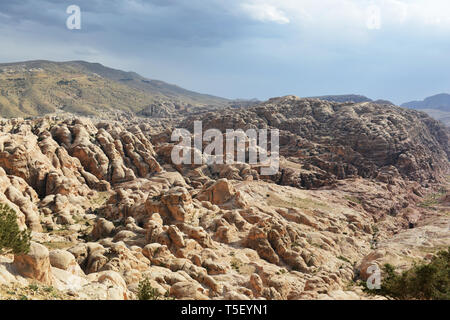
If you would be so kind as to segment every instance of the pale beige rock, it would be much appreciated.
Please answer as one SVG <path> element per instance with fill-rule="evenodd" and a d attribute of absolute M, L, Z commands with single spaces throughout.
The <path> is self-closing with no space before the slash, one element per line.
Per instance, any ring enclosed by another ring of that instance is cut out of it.
<path fill-rule="evenodd" d="M 359 276 L 364 280 L 367 280 L 371 273 L 367 272 L 369 267 L 374 265 L 381 270 L 381 266 L 379 264 L 380 260 L 384 258 L 386 254 L 386 250 L 377 250 L 364 257 L 361 263 L 358 267 L 359 272 Z"/>
<path fill-rule="evenodd" d="M 181 300 L 184 299 L 207 300 L 209 296 L 205 295 L 205 291 L 199 284 L 183 281 L 185 282 L 178 282 L 174 284 L 174 285 L 170 287 L 170 295 L 176 298 Z"/>
<path fill-rule="evenodd" d="M 51 250 L 49 254 L 50 262 L 53 267 L 58 268 L 63 270 L 67 270 L 72 264 L 76 264 L 76 262 L 75 258 L 70 252 L 63 250 Z"/>
<path fill-rule="evenodd" d="M 48 285 L 52 284 L 51 264 L 50 263 L 49 252 L 46 247 L 37 243 L 31 242 L 30 249 L 28 254 L 15 255 L 13 263 L 19 274 L 26 278 L 32 279 Z"/>
<path fill-rule="evenodd" d="M 52 246 L 70 247 L 66 250 L 52 250 L 48 256 L 37 251 L 22 261 L 22 276 L 12 262 L 0 255 L 0 283 L 10 286 L 19 284 L 26 287 L 38 278 L 68 293 L 76 299 L 135 299 L 140 281 L 145 278 L 161 293 L 179 299 L 370 299 L 360 289 L 348 287 L 350 281 L 367 278 L 367 266 L 389 262 L 402 271 L 424 258 L 430 260 L 435 249 L 449 246 L 448 219 L 444 214 L 448 208 L 447 186 L 435 184 L 448 170 L 448 134 L 439 124 L 417 112 L 371 104 L 338 104 L 294 97 L 271 99 L 257 107 L 194 114 L 184 118 L 181 111 L 174 119 L 140 119 L 128 114 L 113 115 L 120 121 L 107 121 L 62 115 L 38 119 L 0 119 L 0 200 L 16 210 L 20 227 L 33 230 L 33 241 Z M 261 176 L 261 166 L 244 164 L 202 165 L 171 165 L 170 153 L 174 145 L 170 138 L 173 125 L 190 128 L 194 119 L 204 120 L 204 128 L 280 128 L 280 172 L 273 176 Z M 433 210 L 426 207 L 424 195 L 433 199 Z"/>
<path fill-rule="evenodd" d="M 212 203 L 212 204 L 221 205 L 225 203 L 231 199 L 235 195 L 235 191 L 233 187 L 227 179 L 220 179 L 208 188 L 199 193 L 197 199 L 201 201 L 208 201 Z"/>

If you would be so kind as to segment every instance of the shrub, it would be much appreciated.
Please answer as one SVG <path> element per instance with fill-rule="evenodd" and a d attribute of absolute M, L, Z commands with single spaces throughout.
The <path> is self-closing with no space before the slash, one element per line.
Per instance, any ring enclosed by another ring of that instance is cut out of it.
<path fill-rule="evenodd" d="M 145 280 L 140 281 L 138 288 L 138 299 L 141 300 L 158 300 L 161 296 L 161 295 L 157 289 L 152 287 L 148 278 L 143 279 Z"/>
<path fill-rule="evenodd" d="M 30 290 L 35 291 L 35 292 L 39 290 L 39 289 L 38 285 L 34 284 L 30 284 L 28 287 Z"/>
<path fill-rule="evenodd" d="M 380 290 L 371 290 L 365 287 L 365 291 L 374 294 L 378 294 L 397 299 L 410 300 L 410 299 L 433 300 L 450 300 L 450 248 L 447 251 L 439 251 L 432 259 L 431 263 L 422 263 L 416 264 L 410 269 L 399 274 L 392 265 L 385 264 L 383 268 L 383 279 Z"/>
<path fill-rule="evenodd" d="M 10 253 L 19 254 L 28 253 L 30 246 L 30 242 L 31 238 L 30 231 L 26 230 L 21 231 L 17 222 L 17 216 L 15 211 L 6 204 L 0 203 L 0 254 Z"/>

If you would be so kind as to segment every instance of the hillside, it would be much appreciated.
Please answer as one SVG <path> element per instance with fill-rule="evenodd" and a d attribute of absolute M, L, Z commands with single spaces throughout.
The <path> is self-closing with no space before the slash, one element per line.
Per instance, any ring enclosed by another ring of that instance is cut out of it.
<path fill-rule="evenodd" d="M 448 111 L 450 107 L 450 95 L 445 94 L 441 94 L 426 99 L 422 101 L 414 101 L 402 104 L 402 107 L 422 111 L 426 113 L 433 118 L 442 122 L 447 126 L 450 126 L 450 111 Z M 312 97 L 311 98 L 324 101 L 344 103 L 356 103 L 369 102 L 381 105 L 388 105 L 395 106 L 392 102 L 383 99 L 373 100 L 365 96 L 352 94 L 346 95 L 332 95 Z"/>
<path fill-rule="evenodd" d="M 306 188 L 317 187 L 332 183 L 335 179 L 349 178 L 357 175 L 366 178 L 375 178 L 393 166 L 397 175 L 417 181 L 434 180 L 448 170 L 448 159 L 450 155 L 449 136 L 448 130 L 437 121 L 420 112 L 399 107 L 378 104 L 370 102 L 354 103 L 342 103 L 328 102 L 316 99 L 301 99 L 293 96 L 272 99 L 252 108 L 237 110 L 230 110 L 189 117 L 180 125 L 193 131 L 193 120 L 202 120 L 204 129 L 217 128 L 224 131 L 228 128 L 237 128 L 245 130 L 251 127 L 274 127 L 280 130 L 280 151 L 285 156 L 295 157 L 295 161 L 309 168 L 308 178 L 303 177 L 305 170 L 295 171 L 295 175 L 282 177 L 283 182 Z M 291 145 L 292 141 L 297 141 L 297 148 Z"/>
<path fill-rule="evenodd" d="M 422 111 L 426 113 L 430 116 L 440 121 L 446 125 L 446 126 L 450 127 L 450 112 L 448 112 L 436 109 L 423 109 L 420 111 Z"/>
<path fill-rule="evenodd" d="M 192 107 L 221 107 L 229 104 L 226 99 L 201 94 L 183 89 L 183 88 L 160 81 L 147 79 L 133 72 L 126 72 L 109 68 L 97 63 L 90 63 L 81 61 L 63 62 L 35 61 L 4 64 L 0 64 L 0 117 L 24 117 L 37 116 L 58 111 L 65 111 L 85 115 L 97 115 L 108 111 L 113 112 L 117 110 L 135 112 L 151 109 L 151 115 L 165 115 L 176 110 L 181 110 Z"/>

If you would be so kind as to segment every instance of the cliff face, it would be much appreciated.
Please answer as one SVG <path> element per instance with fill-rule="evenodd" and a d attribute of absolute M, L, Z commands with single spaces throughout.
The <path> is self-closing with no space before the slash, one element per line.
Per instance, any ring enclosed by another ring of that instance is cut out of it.
<path fill-rule="evenodd" d="M 443 126 L 420 112 L 368 103 L 335 103 L 289 96 L 273 99 L 253 107 L 200 114 L 186 118 L 146 119 L 126 115 L 117 121 L 89 119 L 65 115 L 28 120 L 18 119 L 2 120 L 0 124 L 0 200 L 17 210 L 20 225 L 33 230 L 33 247 L 27 257 L 0 257 L 0 285 L 27 287 L 21 275 L 32 281 L 37 280 L 77 299 L 131 299 L 136 297 L 139 281 L 147 277 L 160 294 L 176 298 L 207 299 L 279 299 L 368 298 L 359 288 L 347 286 L 352 280 L 367 277 L 366 269 L 373 262 L 381 264 L 387 262 L 404 267 L 414 258 L 422 258 L 435 249 L 450 244 L 448 233 L 448 176 L 449 134 Z M 203 129 L 280 128 L 281 167 L 279 174 L 271 177 L 260 176 L 259 167 L 246 164 L 222 165 L 174 165 L 169 158 L 173 147 L 170 137 L 173 127 L 191 128 L 194 120 L 203 119 Z M 10 293 L 0 290 L 0 297 L 9 297 Z M 417 234 L 424 240 L 416 243 Z"/>

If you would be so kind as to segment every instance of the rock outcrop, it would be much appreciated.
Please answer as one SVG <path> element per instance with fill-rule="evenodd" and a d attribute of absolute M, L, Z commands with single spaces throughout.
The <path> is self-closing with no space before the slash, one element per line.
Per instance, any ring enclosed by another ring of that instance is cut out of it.
<path fill-rule="evenodd" d="M 27 278 L 39 281 L 39 282 L 50 285 L 52 284 L 52 279 L 51 266 L 48 249 L 44 246 L 40 244 L 32 242 L 30 248 L 29 253 L 26 254 L 16 255 L 13 263 L 19 274 Z"/>
<path fill-rule="evenodd" d="M 420 182 L 441 180 L 448 169 L 448 158 L 450 153 L 448 128 L 423 113 L 389 105 L 381 105 L 368 102 L 358 103 L 340 103 L 324 101 L 316 99 L 303 99 L 293 96 L 272 99 L 252 108 L 210 113 L 200 116 L 193 116 L 183 121 L 180 126 L 193 130 L 193 120 L 202 120 L 203 130 L 217 128 L 223 132 L 227 129 L 234 129 L 271 128 L 280 130 L 280 154 L 298 166 L 282 165 L 280 174 L 275 177 L 276 181 L 283 184 L 307 188 L 315 188 L 332 184 L 335 180 L 359 176 L 365 178 L 375 178 L 382 172 L 393 168 L 401 177 Z"/>

